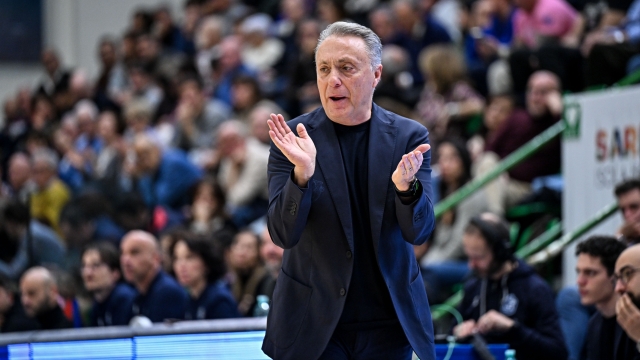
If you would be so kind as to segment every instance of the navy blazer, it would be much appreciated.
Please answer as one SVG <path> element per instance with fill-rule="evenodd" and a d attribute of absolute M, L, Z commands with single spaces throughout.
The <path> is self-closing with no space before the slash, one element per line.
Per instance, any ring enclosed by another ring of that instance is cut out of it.
<path fill-rule="evenodd" d="M 275 244 L 285 249 L 282 267 L 274 292 L 262 349 L 269 356 L 276 359 L 316 359 L 322 354 L 334 331 L 342 313 L 353 269 L 353 227 L 346 176 L 339 145 L 332 122 L 327 117 L 323 109 L 319 109 L 291 120 L 288 124 L 294 132 L 298 123 L 304 124 L 317 149 L 315 173 L 310 180 L 307 188 L 301 189 L 292 180 L 293 165 L 272 142 L 268 169 L 270 198 L 267 219 L 267 226 Z M 428 131 L 420 124 L 385 110 L 373 104 L 368 153 L 363 155 L 369 158 L 369 210 L 372 236 L 378 264 L 387 286 L 399 320 L 412 347 L 422 360 L 435 359 L 432 322 L 426 292 L 412 246 L 425 242 L 434 228 L 435 218 L 430 198 L 431 184 L 430 151 L 425 154 L 423 163 L 417 175 L 422 187 L 419 199 L 408 205 L 402 204 L 395 191 L 391 176 L 403 155 L 428 142 Z"/>

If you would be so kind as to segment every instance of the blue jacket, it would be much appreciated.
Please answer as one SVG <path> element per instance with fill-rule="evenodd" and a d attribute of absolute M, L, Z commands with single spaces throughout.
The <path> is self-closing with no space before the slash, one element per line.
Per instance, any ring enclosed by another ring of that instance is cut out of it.
<path fill-rule="evenodd" d="M 208 285 L 198 299 L 189 298 L 185 318 L 187 320 L 220 319 L 225 318 L 233 318 L 240 317 L 236 302 L 226 284 L 219 280 L 218 282 L 209 284 Z"/>
<path fill-rule="evenodd" d="M 103 302 L 99 303 L 95 300 L 91 314 L 91 326 L 107 326 L 128 325 L 130 318 L 130 310 L 134 299 L 136 295 L 136 290 L 124 283 L 118 283 L 109 295 Z"/>
<path fill-rule="evenodd" d="M 484 336 L 488 343 L 506 343 L 516 350 L 516 355 L 519 360 L 537 359 L 560 360 L 566 360 L 568 356 L 560 326 L 554 300 L 554 293 L 548 284 L 526 263 L 519 261 L 516 269 L 506 276 L 506 286 L 503 286 L 503 280 L 487 281 L 485 301 L 482 297 L 483 279 L 473 278 L 467 281 L 464 288 L 464 297 L 459 309 L 465 321 L 470 319 L 479 320 L 482 303 L 486 303 L 486 311 L 495 310 L 515 320 L 517 324 L 505 333 L 491 333 Z"/>
<path fill-rule="evenodd" d="M 188 190 L 202 177 L 202 172 L 198 167 L 191 163 L 183 151 L 170 149 L 164 149 L 162 155 L 159 167 L 154 175 L 147 175 L 141 178 L 138 185 L 142 195 L 148 206 L 153 207 L 157 205 L 164 205 L 175 209 L 186 203 Z"/>
<path fill-rule="evenodd" d="M 276 359 L 315 359 L 321 355 L 329 341 L 342 314 L 353 269 L 353 229 L 346 177 L 339 145 L 332 122 L 328 119 L 323 109 L 318 109 L 290 121 L 289 126 L 294 132 L 298 123 L 304 124 L 317 149 L 315 173 L 304 190 L 291 181 L 293 166 L 275 145 L 271 146 L 268 170 L 270 199 L 267 220 L 268 228 L 275 244 L 284 248 L 283 264 L 274 292 L 262 349 L 269 356 Z M 369 195 L 371 233 L 379 268 L 387 286 L 399 320 L 411 345 L 422 360 L 435 359 L 432 322 L 423 281 L 413 250 L 413 244 L 424 244 L 434 227 L 435 221 L 432 204 L 427 194 L 431 194 L 430 165 L 430 152 L 426 152 L 423 164 L 417 175 L 422 187 L 417 201 L 405 206 L 397 196 L 390 176 L 404 154 L 424 143 L 428 143 L 428 131 L 420 124 L 387 111 L 373 104 L 368 152 L 369 170 Z"/>
<path fill-rule="evenodd" d="M 188 297 L 186 291 L 170 276 L 163 271 L 160 271 L 153 280 L 146 294 L 141 294 L 137 292 L 131 308 L 132 317 L 138 315 L 146 316 L 153 322 L 162 322 L 166 319 L 182 319 L 184 318 Z"/>

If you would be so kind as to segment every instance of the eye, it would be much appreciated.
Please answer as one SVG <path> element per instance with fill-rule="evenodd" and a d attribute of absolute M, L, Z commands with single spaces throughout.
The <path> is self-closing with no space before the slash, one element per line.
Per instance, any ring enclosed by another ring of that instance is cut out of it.
<path fill-rule="evenodd" d="M 343 70 L 348 72 L 353 70 L 353 67 L 351 66 L 343 66 Z"/>

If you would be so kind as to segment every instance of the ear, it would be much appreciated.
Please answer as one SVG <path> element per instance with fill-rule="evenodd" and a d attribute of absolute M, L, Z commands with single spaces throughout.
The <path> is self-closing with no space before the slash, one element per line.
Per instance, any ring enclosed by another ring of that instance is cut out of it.
<path fill-rule="evenodd" d="M 373 87 L 375 88 L 378 84 L 381 78 L 382 68 L 383 67 L 382 64 L 379 64 L 374 70 L 374 80 Z"/>

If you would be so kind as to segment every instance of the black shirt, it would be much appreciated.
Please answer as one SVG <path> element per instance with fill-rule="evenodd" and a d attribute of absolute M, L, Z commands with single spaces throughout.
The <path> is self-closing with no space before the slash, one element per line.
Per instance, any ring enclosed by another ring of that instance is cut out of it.
<path fill-rule="evenodd" d="M 345 305 L 339 323 L 342 328 L 355 330 L 375 328 L 389 325 L 398 321 L 388 289 L 379 268 L 372 238 L 371 229 L 368 198 L 368 176 L 369 170 L 368 157 L 370 121 L 354 126 L 346 126 L 334 123 L 335 130 L 339 142 L 346 175 L 353 226 L 354 246 L 353 257 L 354 265 Z"/>
<path fill-rule="evenodd" d="M 73 323 L 65 316 L 62 310 L 59 306 L 54 306 L 54 308 L 38 315 L 36 318 L 40 326 L 39 330 L 49 330 L 71 328 L 73 327 Z"/>
<path fill-rule="evenodd" d="M 4 320 L 0 329 L 0 333 L 13 332 L 26 331 L 30 331 L 39 329 L 39 325 L 35 319 L 30 318 L 26 315 L 22 306 L 19 298 L 14 299 L 14 303 L 12 307 L 4 314 Z"/>

